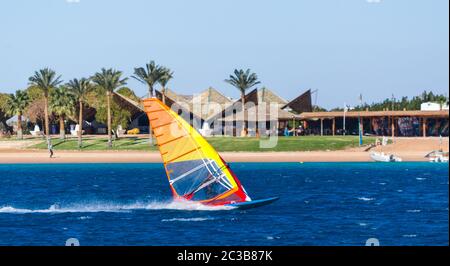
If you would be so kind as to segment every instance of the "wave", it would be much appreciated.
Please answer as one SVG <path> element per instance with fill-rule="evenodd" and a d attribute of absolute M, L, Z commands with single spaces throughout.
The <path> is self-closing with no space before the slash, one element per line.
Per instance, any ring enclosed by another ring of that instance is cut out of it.
<path fill-rule="evenodd" d="M 76 219 L 80 220 L 87 220 L 93 218 L 90 216 L 81 216 Z"/>
<path fill-rule="evenodd" d="M 204 217 L 198 217 L 194 218 L 179 218 L 163 219 L 160 221 L 165 222 L 197 222 L 210 220 L 214 220 L 214 218 Z"/>
<path fill-rule="evenodd" d="M 145 209 L 150 210 L 178 210 L 199 211 L 211 211 L 230 210 L 235 209 L 235 207 L 227 206 L 209 206 L 199 203 L 195 202 L 176 200 L 178 201 L 162 202 L 153 202 L 146 205 Z"/>
<path fill-rule="evenodd" d="M 357 224 L 359 224 L 359 225 L 364 227 L 368 225 L 367 223 L 361 223 L 363 222 Z"/>
<path fill-rule="evenodd" d="M 0 213 L 18 214 L 39 213 L 48 213 L 52 214 L 65 213 L 84 213 L 107 212 L 128 212 L 140 210 L 169 210 L 192 211 L 217 211 L 234 209 L 234 207 L 226 206 L 207 206 L 200 203 L 184 201 L 170 201 L 168 202 L 137 202 L 129 204 L 106 203 L 100 202 L 71 204 L 66 207 L 61 206 L 58 204 L 54 204 L 46 209 L 38 209 L 16 208 L 12 206 L 8 206 L 0 207 Z"/>
<path fill-rule="evenodd" d="M 119 205 L 100 204 L 88 205 L 73 205 L 69 207 L 61 207 L 55 203 L 46 209 L 33 209 L 17 208 L 10 206 L 5 206 L 0 208 L 0 213 L 14 213 L 18 214 L 39 213 L 82 213 L 103 212 L 124 212 L 132 210 L 134 208 L 126 205 L 121 206 Z"/>
<path fill-rule="evenodd" d="M 374 198 L 360 197 L 358 197 L 358 200 L 367 201 L 372 201 L 376 199 Z"/>

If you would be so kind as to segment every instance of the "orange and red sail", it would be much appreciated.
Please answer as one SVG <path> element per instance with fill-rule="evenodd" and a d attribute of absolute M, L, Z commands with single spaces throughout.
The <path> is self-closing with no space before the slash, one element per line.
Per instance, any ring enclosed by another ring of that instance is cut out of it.
<path fill-rule="evenodd" d="M 188 123 L 176 113 L 156 98 L 144 99 L 144 107 L 154 133 L 165 168 L 171 189 L 175 198 L 182 198 L 207 204 L 216 205 L 222 205 L 251 200 L 235 175 L 224 161 L 210 144 Z"/>

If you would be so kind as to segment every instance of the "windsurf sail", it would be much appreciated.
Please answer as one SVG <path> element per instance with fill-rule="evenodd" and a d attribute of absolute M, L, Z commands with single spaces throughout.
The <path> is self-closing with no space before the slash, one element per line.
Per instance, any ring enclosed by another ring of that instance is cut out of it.
<path fill-rule="evenodd" d="M 245 190 L 235 175 L 226 163 L 209 143 L 187 122 L 175 112 L 156 98 L 144 99 L 144 109 L 148 116 L 164 165 L 171 189 L 174 197 L 214 205 L 224 205 L 238 202 L 251 201 Z"/>

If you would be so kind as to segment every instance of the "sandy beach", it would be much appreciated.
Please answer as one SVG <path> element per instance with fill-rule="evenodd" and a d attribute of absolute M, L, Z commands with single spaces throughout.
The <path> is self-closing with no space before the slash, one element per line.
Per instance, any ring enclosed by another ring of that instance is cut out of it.
<path fill-rule="evenodd" d="M 29 150 L 21 146 L 16 147 L 13 142 L 8 142 L 4 141 L 0 146 L 0 163 L 105 163 L 130 163 L 161 162 L 161 158 L 158 152 L 130 151 L 55 151 L 55 158 L 49 158 L 48 152 L 44 150 Z M 228 162 L 366 162 L 370 161 L 369 152 L 365 151 L 365 147 L 334 151 L 287 152 L 220 152 L 221 156 Z M 371 149 L 374 151 L 381 151 L 398 155 L 405 161 L 427 161 L 427 158 L 424 157 L 428 152 L 442 148 L 445 152 L 449 150 L 449 139 L 444 137 L 441 146 L 439 138 L 396 138 L 395 143 L 382 147 L 378 147 Z"/>

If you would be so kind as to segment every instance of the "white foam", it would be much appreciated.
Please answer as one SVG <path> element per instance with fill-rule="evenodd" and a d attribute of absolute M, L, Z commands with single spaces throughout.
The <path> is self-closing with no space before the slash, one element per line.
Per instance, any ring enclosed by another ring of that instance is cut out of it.
<path fill-rule="evenodd" d="M 179 200 L 175 200 L 177 201 L 163 202 L 156 202 L 148 203 L 145 208 L 145 209 L 152 210 L 160 210 L 164 209 L 173 210 L 178 210 L 199 211 L 208 211 L 229 210 L 234 209 L 234 207 L 228 206 L 209 206 L 196 202 L 185 201 Z"/>
<path fill-rule="evenodd" d="M 371 201 L 376 200 L 374 198 L 360 197 L 357 199 L 364 201 Z"/>
<path fill-rule="evenodd" d="M 68 205 L 67 207 L 62 207 L 56 204 L 52 205 L 46 209 L 34 209 L 16 208 L 12 206 L 6 206 L 0 207 L 0 213 L 20 214 L 35 213 L 84 213 L 107 212 L 129 212 L 137 210 L 172 210 L 195 211 L 212 211 L 229 210 L 234 209 L 234 207 L 226 206 L 207 206 L 200 203 L 184 201 L 169 201 L 167 202 L 137 202 L 129 204 L 119 204 L 113 203 L 93 202 L 81 203 Z"/>
<path fill-rule="evenodd" d="M 179 218 L 163 219 L 160 221 L 165 222 L 197 222 L 210 220 L 214 220 L 214 218 L 204 217 L 198 217 L 194 218 Z"/>
<path fill-rule="evenodd" d="M 419 209 L 414 209 L 412 210 L 408 210 L 405 212 L 412 213 L 418 213 L 422 211 Z"/>
<path fill-rule="evenodd" d="M 80 220 L 87 220 L 93 218 L 90 216 L 81 216 L 76 219 Z"/>
<path fill-rule="evenodd" d="M 0 213 L 15 213 L 19 214 L 36 213 L 80 213 L 103 212 L 120 212 L 129 211 L 133 209 L 128 206 L 124 205 L 122 206 L 118 205 L 100 204 L 93 204 L 95 205 L 89 204 L 91 205 L 75 205 L 68 207 L 64 207 L 62 208 L 57 205 L 52 205 L 46 209 L 31 209 L 15 208 L 11 206 L 7 206 L 0 208 Z"/>
<path fill-rule="evenodd" d="M 364 227 L 368 225 L 367 223 L 359 223 L 359 225 Z"/>

